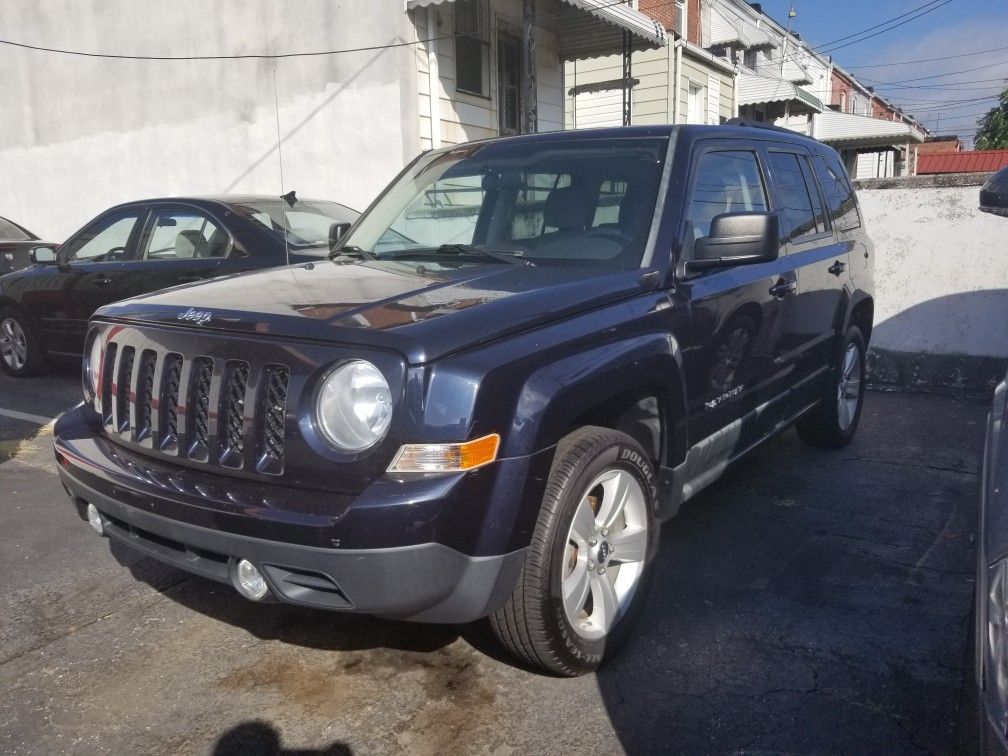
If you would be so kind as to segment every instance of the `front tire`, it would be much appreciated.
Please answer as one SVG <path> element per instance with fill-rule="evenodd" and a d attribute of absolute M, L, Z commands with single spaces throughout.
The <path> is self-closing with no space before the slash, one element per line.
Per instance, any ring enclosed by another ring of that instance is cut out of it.
<path fill-rule="evenodd" d="M 813 447 L 841 448 L 850 443 L 856 431 L 862 411 L 865 383 L 866 348 L 862 334 L 856 326 L 850 326 L 842 343 L 819 405 L 797 423 L 797 431 L 802 440 Z"/>
<path fill-rule="evenodd" d="M 5 307 L 0 313 L 0 368 L 10 375 L 16 377 L 27 377 L 40 374 L 47 368 L 46 360 L 39 337 L 32 323 L 20 311 Z"/>
<path fill-rule="evenodd" d="M 575 676 L 592 671 L 618 650 L 629 634 L 643 606 L 653 574 L 653 563 L 658 548 L 659 522 L 656 516 L 655 472 L 651 461 L 641 446 L 628 435 L 605 428 L 585 427 L 569 435 L 558 446 L 539 516 L 518 582 L 510 598 L 488 618 L 497 637 L 510 654 L 527 663 L 562 676 Z"/>

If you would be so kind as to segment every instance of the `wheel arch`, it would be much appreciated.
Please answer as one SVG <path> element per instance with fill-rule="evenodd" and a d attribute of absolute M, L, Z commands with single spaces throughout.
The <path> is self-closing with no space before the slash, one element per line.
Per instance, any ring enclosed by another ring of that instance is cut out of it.
<path fill-rule="evenodd" d="M 872 333 L 874 320 L 874 298 L 867 293 L 861 292 L 852 296 L 847 319 L 847 327 L 854 325 L 858 327 L 862 334 L 866 348 L 869 345 Z"/>

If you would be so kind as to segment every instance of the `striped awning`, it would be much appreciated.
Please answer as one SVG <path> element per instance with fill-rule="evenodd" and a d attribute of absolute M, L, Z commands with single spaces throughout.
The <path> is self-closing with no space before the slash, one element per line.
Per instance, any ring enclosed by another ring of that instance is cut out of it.
<path fill-rule="evenodd" d="M 623 34 L 629 31 L 631 49 L 638 50 L 659 48 L 667 44 L 665 31 L 657 21 L 626 4 L 616 3 L 611 0 L 561 0 L 558 28 L 560 58 L 566 60 L 593 58 L 621 53 L 623 49 Z M 407 0 L 406 6 L 408 10 L 442 4 L 454 0 Z M 556 22 L 556 16 L 551 15 L 549 22 L 550 27 Z"/>
<path fill-rule="evenodd" d="M 793 103 L 806 110 L 818 113 L 824 111 L 824 106 L 818 98 L 789 81 L 779 78 L 741 72 L 738 79 L 739 97 L 738 102 L 739 106 L 779 102 L 786 102 Z"/>
<path fill-rule="evenodd" d="M 737 45 L 747 49 L 766 47 L 775 47 L 776 43 L 768 33 L 749 20 L 728 11 L 723 12 L 716 6 L 710 9 L 710 46 Z"/>

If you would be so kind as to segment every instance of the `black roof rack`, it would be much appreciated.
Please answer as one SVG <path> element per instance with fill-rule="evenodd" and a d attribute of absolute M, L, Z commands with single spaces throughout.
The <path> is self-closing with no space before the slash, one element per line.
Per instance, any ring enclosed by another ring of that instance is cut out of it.
<path fill-rule="evenodd" d="M 779 132 L 782 132 L 792 136 L 810 138 L 808 135 L 786 128 L 736 117 L 726 121 L 724 125 L 758 128 Z"/>

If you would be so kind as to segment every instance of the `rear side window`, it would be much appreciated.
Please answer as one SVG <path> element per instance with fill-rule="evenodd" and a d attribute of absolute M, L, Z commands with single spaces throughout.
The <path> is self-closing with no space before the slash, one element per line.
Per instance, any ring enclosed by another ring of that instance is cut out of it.
<path fill-rule="evenodd" d="M 813 207 L 813 194 L 818 198 L 816 187 L 808 186 L 799 161 L 799 154 L 772 151 L 769 155 L 770 168 L 780 201 L 780 212 L 783 237 L 793 240 L 798 240 L 815 235 L 817 231 L 816 214 Z"/>
<path fill-rule="evenodd" d="M 815 158 L 814 163 L 816 174 L 823 191 L 830 216 L 836 229 L 841 232 L 850 231 L 860 227 L 861 223 L 854 194 L 845 172 L 837 159 L 832 157 L 828 158 L 820 155 Z"/>
<path fill-rule="evenodd" d="M 223 257 L 228 247 L 230 239 L 226 232 L 206 216 L 194 210 L 164 208 L 157 211 L 141 255 L 141 260 L 164 260 L 212 258 Z"/>
<path fill-rule="evenodd" d="M 30 240 L 34 238 L 27 234 L 22 229 L 0 217 L 0 240 L 21 241 Z"/>
<path fill-rule="evenodd" d="M 767 208 L 766 195 L 755 153 L 748 151 L 719 151 L 702 154 L 698 163 L 696 178 L 687 218 L 691 226 L 693 240 L 708 236 L 712 219 L 720 214 L 732 212 L 765 212 Z"/>

